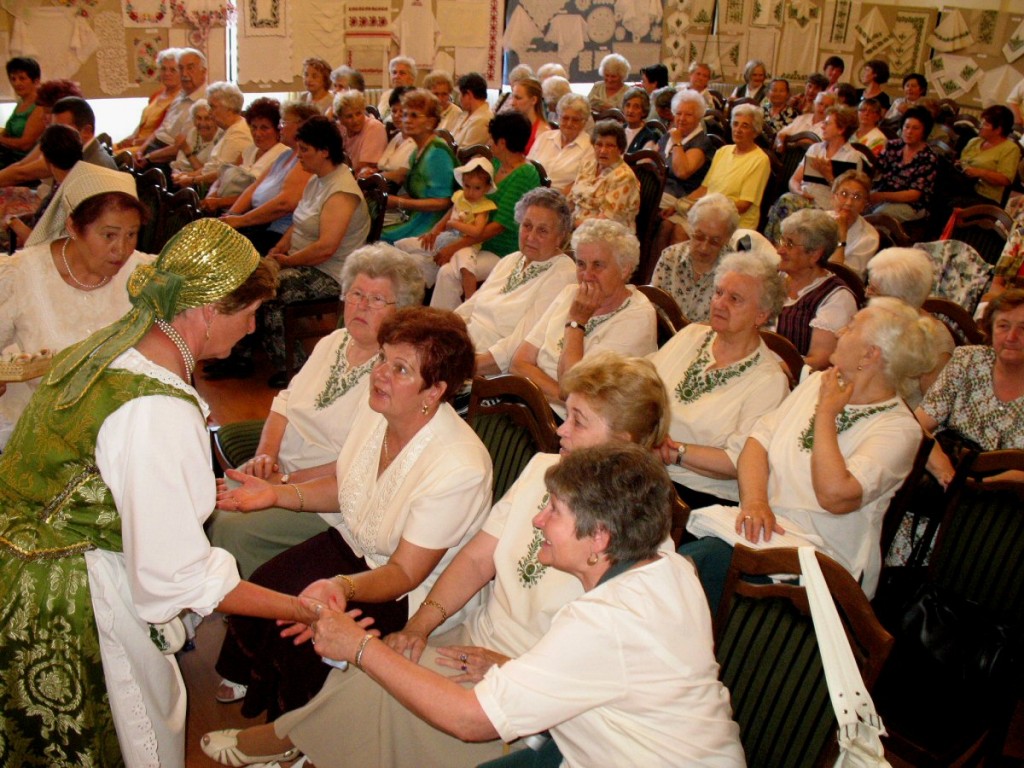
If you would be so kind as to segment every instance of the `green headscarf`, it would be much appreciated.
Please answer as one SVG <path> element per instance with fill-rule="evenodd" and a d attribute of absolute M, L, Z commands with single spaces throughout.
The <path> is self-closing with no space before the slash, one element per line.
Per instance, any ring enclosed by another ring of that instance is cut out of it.
<path fill-rule="evenodd" d="M 154 264 L 136 266 L 126 285 L 133 308 L 119 320 L 96 332 L 62 354 L 44 380 L 46 386 L 62 386 L 64 390 L 56 402 L 59 410 L 76 404 L 114 359 L 138 342 L 158 319 L 170 321 L 183 310 L 213 303 L 225 297 L 245 282 L 260 262 L 260 256 L 249 240 L 227 225 L 215 219 L 201 219 L 186 226 L 168 242 Z"/>

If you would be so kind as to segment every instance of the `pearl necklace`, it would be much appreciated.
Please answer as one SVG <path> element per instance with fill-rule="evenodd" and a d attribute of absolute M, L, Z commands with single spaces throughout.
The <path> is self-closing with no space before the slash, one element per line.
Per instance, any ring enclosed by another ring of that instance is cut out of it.
<path fill-rule="evenodd" d="M 186 371 L 186 380 L 190 380 L 192 376 L 196 363 L 195 359 L 184 340 L 174 327 L 165 321 L 157 319 L 156 324 L 160 329 L 172 342 L 178 350 L 182 358 Z"/>
<path fill-rule="evenodd" d="M 91 291 L 103 286 L 110 280 L 110 276 L 105 276 L 101 281 L 95 284 L 86 284 L 77 279 L 72 270 L 66 255 L 67 246 L 72 238 L 66 238 L 61 248 L 61 256 L 68 275 L 75 284 L 84 290 Z"/>

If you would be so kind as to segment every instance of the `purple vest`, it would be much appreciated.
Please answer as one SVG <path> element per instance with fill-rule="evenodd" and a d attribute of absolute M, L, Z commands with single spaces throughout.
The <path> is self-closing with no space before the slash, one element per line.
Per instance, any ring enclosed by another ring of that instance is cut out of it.
<path fill-rule="evenodd" d="M 814 318 L 821 303 L 836 290 L 849 290 L 835 275 L 829 275 L 822 283 L 798 299 L 794 304 L 783 308 L 778 319 L 777 332 L 789 339 L 803 356 L 808 354 L 813 329 L 810 326 L 810 321 Z"/>

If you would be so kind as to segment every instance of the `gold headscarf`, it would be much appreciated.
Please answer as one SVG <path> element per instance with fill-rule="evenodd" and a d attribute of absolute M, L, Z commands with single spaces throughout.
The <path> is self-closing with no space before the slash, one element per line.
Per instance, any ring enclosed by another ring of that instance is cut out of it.
<path fill-rule="evenodd" d="M 157 319 L 169 321 L 183 310 L 217 302 L 243 284 L 259 264 L 260 256 L 249 240 L 230 227 L 215 219 L 201 219 L 186 226 L 168 242 L 154 263 L 136 267 L 128 281 L 127 288 L 133 309 L 116 322 L 94 333 L 61 356 L 43 381 L 48 386 L 62 385 L 64 390 L 56 402 L 59 410 L 77 403 L 112 361 L 142 338 Z"/>

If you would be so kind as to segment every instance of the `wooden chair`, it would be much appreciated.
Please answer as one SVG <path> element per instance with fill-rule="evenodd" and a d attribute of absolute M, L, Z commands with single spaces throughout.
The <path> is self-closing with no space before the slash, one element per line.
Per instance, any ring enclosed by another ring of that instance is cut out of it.
<path fill-rule="evenodd" d="M 459 164 L 462 165 L 466 163 L 473 157 L 481 156 L 493 160 L 493 153 L 487 145 L 480 144 L 459 147 L 456 154 Z"/>
<path fill-rule="evenodd" d="M 965 455 L 947 491 L 945 510 L 927 572 L 926 582 L 948 605 L 960 605 L 965 614 L 959 628 L 963 637 L 989 637 L 1000 624 L 1008 635 L 1002 658 L 996 654 L 998 643 L 978 651 L 998 664 L 1020 651 L 1024 597 L 1024 482 L 986 480 L 994 475 L 1011 470 L 1024 471 L 1024 450 L 1005 450 Z M 1019 667 L 1012 664 L 993 667 L 990 678 L 966 686 L 963 672 L 968 665 L 945 667 L 926 657 L 913 635 L 897 633 L 896 646 L 876 689 L 875 702 L 890 734 L 886 747 L 903 761 L 916 766 L 943 766 L 998 762 L 998 758 L 1020 690 Z"/>
<path fill-rule="evenodd" d="M 900 247 L 911 247 L 913 244 L 913 240 L 905 231 L 899 221 L 890 215 L 886 214 L 869 214 L 864 216 L 865 220 L 870 223 L 879 231 L 880 235 L 884 234 L 893 245 Z"/>
<path fill-rule="evenodd" d="M 135 161 L 133 153 L 128 150 L 122 150 L 115 153 L 113 157 L 115 164 L 120 171 L 131 172 L 135 170 Z"/>
<path fill-rule="evenodd" d="M 437 136 L 447 143 L 453 154 L 457 153 L 457 145 L 451 132 L 445 129 L 437 128 L 434 132 L 436 136 Z"/>
<path fill-rule="evenodd" d="M 977 205 L 961 209 L 954 209 L 945 231 L 943 239 L 955 239 L 973 246 L 987 263 L 995 265 L 1000 257 L 1013 226 L 1013 221 L 1005 211 L 994 205 Z"/>
<path fill-rule="evenodd" d="M 640 206 L 636 221 L 636 234 L 640 244 L 640 260 L 634 273 L 634 283 L 649 283 L 658 254 L 653 253 L 653 246 L 660 223 L 659 209 L 667 177 L 667 169 L 663 156 L 657 150 L 640 150 L 625 155 L 624 159 L 636 176 L 640 184 Z"/>
<path fill-rule="evenodd" d="M 475 377 L 472 384 L 467 420 L 490 451 L 493 467 L 493 501 L 500 499 L 514 482 L 531 458 L 538 452 L 557 453 L 559 449 L 559 440 L 552 411 L 540 389 L 526 378 L 510 374 L 504 374 L 492 377 Z"/>
<path fill-rule="evenodd" d="M 236 468 L 254 456 L 258 446 L 265 420 L 261 419 L 239 421 L 211 427 L 210 431 L 213 453 L 223 475 L 224 470 Z"/>
<path fill-rule="evenodd" d="M 670 294 L 661 288 L 648 284 L 636 285 L 637 290 L 645 296 L 655 307 L 658 314 L 659 332 L 659 347 L 672 336 L 679 332 L 682 328 L 689 324 L 689 320 L 684 316 L 678 304 Z M 662 325 L 664 325 L 669 335 L 664 341 L 661 339 Z"/>
<path fill-rule="evenodd" d="M 140 202 L 150 213 L 150 218 L 140 229 L 137 244 L 137 250 L 147 253 L 158 253 L 159 249 L 154 248 L 161 223 L 160 218 L 161 205 L 164 194 L 167 190 L 167 182 L 163 171 L 158 168 L 152 167 L 140 172 L 134 172 L 137 194 Z"/>
<path fill-rule="evenodd" d="M 766 345 L 773 352 L 781 358 L 784 370 L 789 378 L 791 390 L 799 384 L 805 362 L 797 349 L 789 339 L 773 331 L 761 330 L 760 334 Z"/>
<path fill-rule="evenodd" d="M 646 126 L 655 130 L 662 134 L 667 133 L 668 128 L 662 120 L 658 118 L 651 118 L 645 121 Z"/>
<path fill-rule="evenodd" d="M 384 218 L 387 210 L 388 186 L 387 180 L 378 172 L 358 180 L 358 184 L 367 203 L 371 224 L 366 243 L 372 243 L 378 241 L 381 235 L 384 223 Z"/>
<path fill-rule="evenodd" d="M 673 502 L 672 521 L 670 531 L 670 535 L 677 549 L 681 544 L 684 532 L 690 515 L 691 509 L 677 494 Z"/>
<path fill-rule="evenodd" d="M 831 272 L 847 287 L 851 290 L 856 300 L 858 308 L 865 306 L 866 302 L 866 290 L 863 282 L 857 273 L 852 269 L 844 264 L 840 264 L 830 261 L 826 261 L 821 265 Z"/>
<path fill-rule="evenodd" d="M 930 296 L 921 307 L 926 311 L 930 313 L 946 324 L 958 345 L 977 345 L 985 343 L 985 337 L 978 327 L 971 314 L 960 305 L 948 299 L 937 296 Z"/>
<path fill-rule="evenodd" d="M 601 120 L 605 120 L 610 119 L 618 122 L 625 126 L 627 121 L 624 114 L 621 109 L 615 108 L 608 108 L 598 111 L 592 111 L 592 116 L 595 123 Z"/>
<path fill-rule="evenodd" d="M 881 540 L 881 550 L 883 563 L 895 538 L 904 516 L 908 509 L 914 494 L 926 470 L 926 463 L 935 441 L 930 435 L 923 433 L 913 464 L 908 475 L 892 497 L 883 518 Z"/>
<path fill-rule="evenodd" d="M 154 252 L 159 252 L 173 236 L 188 224 L 202 217 L 199 196 L 193 188 L 185 187 L 171 194 L 166 190 L 162 191 L 159 211 L 157 216 L 158 221 L 152 245 Z"/>
<path fill-rule="evenodd" d="M 321 338 L 343 324 L 344 302 L 339 296 L 323 299 L 315 299 L 287 303 L 283 306 L 285 361 L 287 372 L 290 378 L 299 369 L 295 364 L 298 345 L 307 339 Z"/>
<path fill-rule="evenodd" d="M 863 170 L 869 177 L 873 177 L 877 158 L 870 148 L 863 143 L 855 142 L 850 142 L 850 146 L 862 156 L 863 160 Z"/>
<path fill-rule="evenodd" d="M 752 768 L 803 768 L 824 763 L 823 756 L 835 750 L 837 726 L 804 588 L 790 583 L 753 584 L 743 579 L 747 576 L 765 577 L 777 574 L 800 574 L 797 549 L 783 548 L 755 551 L 738 544 L 734 552 L 716 622 L 716 652 L 722 681 L 730 691 L 733 709 L 748 765 Z M 891 649 L 893 639 L 878 622 L 860 586 L 842 566 L 820 552 L 816 555 L 845 627 L 865 685 L 870 691 Z"/>
<path fill-rule="evenodd" d="M 534 165 L 535 169 L 537 170 L 541 186 L 550 188 L 551 184 L 551 181 L 546 172 L 542 164 L 538 161 L 534 159 L 528 159 L 528 162 Z"/>

